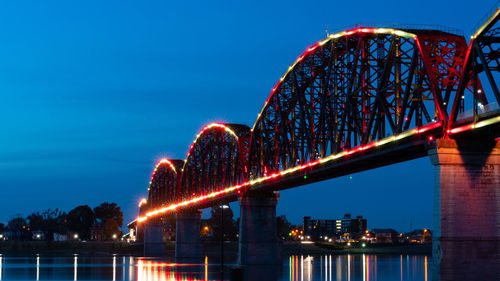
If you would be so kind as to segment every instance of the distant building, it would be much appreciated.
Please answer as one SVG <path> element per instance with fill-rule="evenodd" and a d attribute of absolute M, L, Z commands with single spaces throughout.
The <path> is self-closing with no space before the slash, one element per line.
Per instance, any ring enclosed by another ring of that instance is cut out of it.
<path fill-rule="evenodd" d="M 372 236 L 373 234 L 375 239 L 374 238 L 373 242 L 378 243 L 394 243 L 398 241 L 398 232 L 397 232 L 393 229 L 388 228 L 390 229 L 373 229 L 371 232 Z"/>
<path fill-rule="evenodd" d="M 366 219 L 361 216 L 356 216 L 356 218 L 351 218 L 351 214 L 345 214 L 343 219 L 341 220 L 342 222 L 342 233 L 364 233 L 367 229 L 367 219 Z"/>
<path fill-rule="evenodd" d="M 44 232 L 40 230 L 38 230 L 30 232 L 32 233 L 32 240 L 44 240 L 45 238 L 45 234 Z"/>
<path fill-rule="evenodd" d="M 129 242 L 138 242 L 143 241 L 143 237 L 139 237 L 139 235 L 138 235 L 140 231 L 138 229 L 138 224 L 136 220 L 134 220 L 126 225 L 129 231 L 128 235 L 126 239 Z"/>
<path fill-rule="evenodd" d="M 334 237 L 343 236 L 346 234 L 352 234 L 365 232 L 367 227 L 367 220 L 361 216 L 356 216 L 356 218 L 352 218 L 350 214 L 345 214 L 342 219 L 313 219 L 309 216 L 304 217 L 303 227 L 304 229 L 304 236 L 310 236 L 316 238 L 323 236 Z"/>
<path fill-rule="evenodd" d="M 3 233 L 4 238 L 7 238 L 4 240 L 21 240 L 23 237 L 23 233 L 20 231 L 16 230 L 12 231 L 13 230 L 8 230 Z"/>
<path fill-rule="evenodd" d="M 432 241 L 432 233 L 430 230 L 426 229 L 418 229 L 420 230 L 416 230 L 400 235 L 405 239 L 401 239 L 405 242 L 412 243 L 431 243 Z"/>
<path fill-rule="evenodd" d="M 66 241 L 68 240 L 68 236 L 66 234 L 54 233 L 53 234 L 53 241 Z"/>
<path fill-rule="evenodd" d="M 104 229 L 102 225 L 100 224 L 95 224 L 91 227 L 90 232 L 90 240 L 97 241 L 101 241 L 105 240 L 104 233 Z"/>

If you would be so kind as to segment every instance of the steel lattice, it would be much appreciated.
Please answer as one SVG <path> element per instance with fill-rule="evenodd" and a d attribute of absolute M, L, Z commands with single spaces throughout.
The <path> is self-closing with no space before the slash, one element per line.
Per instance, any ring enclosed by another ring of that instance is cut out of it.
<path fill-rule="evenodd" d="M 203 128 L 191 146 L 186 161 L 165 161 L 156 168 L 150 185 L 147 207 L 141 207 L 140 221 L 188 206 L 210 206 L 222 200 L 234 200 L 247 192 L 269 192 L 354 172 L 425 156 L 428 143 L 437 138 L 457 137 L 463 132 L 482 127 L 497 130 L 500 123 L 500 112 L 479 110 L 488 101 L 478 77 L 478 73 L 485 73 L 496 100 L 500 102 L 500 95 L 492 73 L 500 73 L 500 29 L 494 27 L 500 16 L 500 8 L 476 33 L 468 47 L 464 37 L 445 30 L 370 28 L 361 27 L 334 34 L 310 48 L 296 60 L 274 88 L 251 129 L 244 125 L 230 124 L 212 124 Z M 463 117 L 472 109 L 473 113 L 470 118 Z M 471 100 L 470 106 L 465 102 Z"/>

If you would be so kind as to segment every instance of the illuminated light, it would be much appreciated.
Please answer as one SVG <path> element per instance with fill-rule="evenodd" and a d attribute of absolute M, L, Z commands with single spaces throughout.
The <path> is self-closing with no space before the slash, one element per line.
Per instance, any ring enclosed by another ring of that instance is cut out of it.
<path fill-rule="evenodd" d="M 170 167 L 174 172 L 174 173 L 178 173 L 177 172 L 174 166 L 168 159 L 164 158 L 159 161 L 158 161 L 156 166 L 153 172 L 152 178 L 153 178 L 158 169 L 160 165 L 164 164 L 168 164 Z"/>
<path fill-rule="evenodd" d="M 363 29 L 359 29 L 359 32 L 365 33 L 369 33 L 374 32 L 374 29 L 372 28 L 361 28 Z"/>
<path fill-rule="evenodd" d="M 239 140 L 238 135 L 226 125 L 221 123 L 212 123 L 202 128 L 202 130 L 197 134 L 195 139 L 191 145 L 186 157 L 184 161 L 184 165 L 182 169 L 183 171 L 185 168 L 185 166 L 194 147 L 199 138 L 208 130 L 213 128 L 217 128 L 222 129 L 226 132 L 230 133 L 232 135 L 237 139 L 235 140 Z"/>
<path fill-rule="evenodd" d="M 260 119 L 261 114 L 263 113 L 274 93 L 280 84 L 285 80 L 288 75 L 295 67 L 299 62 L 303 60 L 306 55 L 315 50 L 317 46 L 321 46 L 333 39 L 351 35 L 355 33 L 366 33 L 389 34 L 394 35 L 411 39 L 417 39 L 417 35 L 399 30 L 388 28 L 358 28 L 351 30 L 347 31 L 343 31 L 333 34 L 329 35 L 326 39 L 320 41 L 311 47 L 307 49 L 305 53 L 298 57 L 295 61 L 287 70 L 272 90 L 270 95 L 264 104 L 264 105 L 260 112 L 256 121 L 250 130 L 253 132 L 257 123 Z"/>
<path fill-rule="evenodd" d="M 319 45 L 319 43 L 315 44 L 314 46 L 307 49 L 307 52 L 311 52 L 315 50 Z"/>
<path fill-rule="evenodd" d="M 142 205 L 147 203 L 147 200 L 144 198 L 142 198 L 139 203 L 138 206 L 141 207 Z"/>
<path fill-rule="evenodd" d="M 500 12 L 500 8 L 498 8 L 495 13 L 488 18 L 488 20 L 483 23 L 480 27 L 471 37 L 472 40 L 478 37 L 491 22 L 498 16 Z"/>
<path fill-rule="evenodd" d="M 425 132 L 429 130 L 435 129 L 441 126 L 442 126 L 442 121 L 437 121 L 439 122 L 432 123 L 428 125 L 421 127 L 417 129 L 416 130 L 417 134 L 420 134 Z"/>
<path fill-rule="evenodd" d="M 429 138 L 429 141 L 433 141 L 434 137 L 433 139 L 433 136 L 429 136 L 428 140 Z"/>
<path fill-rule="evenodd" d="M 203 200 L 239 190 L 242 188 L 251 186 L 257 184 L 285 175 L 311 167 L 356 153 L 389 143 L 434 129 L 443 125 L 442 121 L 438 121 L 403 133 L 396 136 L 392 136 L 347 151 L 343 151 L 339 153 L 301 165 L 266 176 L 245 182 L 241 184 L 223 189 L 185 201 L 155 210 L 148 212 L 145 216 L 137 218 L 137 222 L 142 222 L 153 216 L 175 210 L 180 207 L 192 205 Z M 494 119 L 496 122 L 500 122 L 500 116 Z M 493 121 L 487 120 L 489 122 Z"/>
<path fill-rule="evenodd" d="M 494 118 L 492 118 L 478 122 L 474 124 L 470 124 L 452 129 L 447 131 L 450 134 L 455 134 L 469 130 L 470 130 L 483 127 L 486 126 L 496 123 L 500 122 L 500 116 Z"/>

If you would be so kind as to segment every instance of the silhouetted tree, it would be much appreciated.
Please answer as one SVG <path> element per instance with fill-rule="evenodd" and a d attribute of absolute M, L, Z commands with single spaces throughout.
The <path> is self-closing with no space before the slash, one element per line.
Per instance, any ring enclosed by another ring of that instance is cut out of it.
<path fill-rule="evenodd" d="M 83 205 L 75 208 L 70 211 L 67 216 L 68 226 L 68 230 L 78 233 L 79 237 L 83 239 L 90 239 L 90 228 L 94 225 L 95 221 L 95 216 L 93 210 L 87 205 Z"/>
<path fill-rule="evenodd" d="M 211 208 L 211 216 L 208 221 L 209 224 L 212 228 L 212 236 L 214 240 L 219 241 L 221 238 L 221 220 L 223 214 L 223 221 L 224 239 L 236 240 L 237 236 L 236 235 L 238 231 L 236 223 L 233 219 L 233 212 L 231 208 L 227 208 L 223 209 L 223 213 L 222 215 L 222 208 L 219 206 L 215 206 Z"/>
<path fill-rule="evenodd" d="M 104 229 L 104 235 L 106 239 L 112 239 L 114 235 L 120 235 L 121 233 L 120 228 L 123 223 L 123 214 L 119 206 L 115 203 L 108 203 L 106 202 L 94 208 L 94 212 L 96 221 L 102 225 Z"/>
<path fill-rule="evenodd" d="M 38 212 L 34 213 L 30 214 L 32 215 L 27 216 L 27 219 L 31 230 L 36 231 L 38 230 L 43 231 L 45 230 L 46 226 L 43 216 Z"/>
<path fill-rule="evenodd" d="M 46 240 L 53 240 L 53 234 L 58 233 L 65 234 L 68 230 L 67 218 L 67 214 L 63 212 L 56 208 L 55 210 L 47 209 L 46 211 L 33 213 L 26 218 L 29 222 L 29 226 L 31 230 L 39 230 L 44 232 Z"/>
<path fill-rule="evenodd" d="M 0 232 L 4 231 L 5 229 L 5 225 L 2 223 L 0 223 Z"/>
<path fill-rule="evenodd" d="M 288 237 L 291 230 L 291 224 L 287 219 L 285 215 L 281 215 L 281 216 L 276 217 L 278 237 L 282 237 L 286 238 Z"/>
<path fill-rule="evenodd" d="M 17 234 L 16 237 L 12 236 L 11 238 L 16 239 L 26 240 L 29 239 L 29 227 L 26 220 L 23 217 L 19 216 L 14 218 L 9 221 L 7 226 L 8 230 L 9 230 Z"/>
<path fill-rule="evenodd" d="M 27 229 L 28 225 L 27 221 L 24 218 L 20 217 L 15 217 L 8 222 L 8 229 L 11 231 L 22 231 L 26 229 Z"/>

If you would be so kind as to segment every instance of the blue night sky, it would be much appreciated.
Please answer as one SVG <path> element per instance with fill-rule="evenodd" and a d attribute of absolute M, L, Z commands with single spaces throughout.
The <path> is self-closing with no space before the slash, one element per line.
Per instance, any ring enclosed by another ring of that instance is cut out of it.
<path fill-rule="evenodd" d="M 245 3 L 238 1 L 3 1 L 0 6 L 0 221 L 5 223 L 16 214 L 27 215 L 32 212 L 56 207 L 68 211 L 78 205 L 87 204 L 93 207 L 105 201 L 116 202 L 123 208 L 126 223 L 137 215 L 137 204 L 141 197 L 146 197 L 149 178 L 156 161 L 163 157 L 183 159 L 197 132 L 207 123 L 218 121 L 252 125 L 275 83 L 293 61 L 310 45 L 324 38 L 327 25 L 331 33 L 343 26 L 359 22 L 443 24 L 462 29 L 468 38 L 472 28 L 491 7 L 495 0 L 464 1 L 460 0 L 382 1 L 268 1 Z M 277 213 L 286 215 L 294 223 L 300 223 L 304 215 L 320 218 L 337 218 L 348 212 L 367 216 L 369 227 L 391 227 L 403 231 L 408 230 L 411 219 L 414 227 L 431 227 L 433 198 L 433 168 L 427 158 L 417 160 L 326 181 L 281 192 Z"/>

